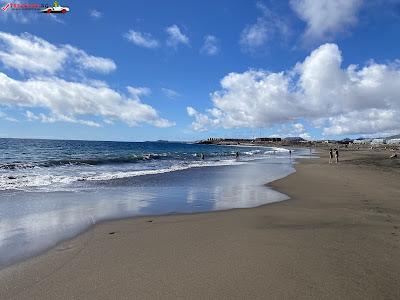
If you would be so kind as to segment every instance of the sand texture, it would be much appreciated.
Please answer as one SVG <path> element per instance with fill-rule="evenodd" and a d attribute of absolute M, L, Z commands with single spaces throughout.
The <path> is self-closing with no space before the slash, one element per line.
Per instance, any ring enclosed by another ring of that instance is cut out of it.
<path fill-rule="evenodd" d="M 302 159 L 296 166 L 297 172 L 281 180 L 271 183 L 272 187 L 290 196 L 291 200 L 255 208 L 196 214 L 139 218 L 100 223 L 76 238 L 64 242 L 42 255 L 0 271 L 0 299 L 230 299 L 400 299 L 400 174 L 398 161 L 389 161 L 385 151 L 375 153 L 364 151 L 342 151 L 340 164 L 327 164 L 326 152 L 321 153 L 321 159 Z"/>

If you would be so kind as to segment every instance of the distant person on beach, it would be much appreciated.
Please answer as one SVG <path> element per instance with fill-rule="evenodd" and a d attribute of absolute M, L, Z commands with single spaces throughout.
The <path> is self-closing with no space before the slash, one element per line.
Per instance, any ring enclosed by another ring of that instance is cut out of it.
<path fill-rule="evenodd" d="M 203 161 L 205 157 L 204 153 L 201 153 L 201 158 Z"/>
<path fill-rule="evenodd" d="M 333 156 L 333 152 L 332 148 L 330 148 L 329 153 L 329 164 L 333 163 L 332 162 Z"/>
<path fill-rule="evenodd" d="M 289 150 L 289 155 L 291 158 L 292 154 L 292 150 Z"/>
<path fill-rule="evenodd" d="M 235 156 L 237 160 L 239 157 L 239 152 L 236 152 Z"/>
<path fill-rule="evenodd" d="M 337 149 L 335 149 L 335 158 L 337 164 L 339 161 L 339 150 Z"/>

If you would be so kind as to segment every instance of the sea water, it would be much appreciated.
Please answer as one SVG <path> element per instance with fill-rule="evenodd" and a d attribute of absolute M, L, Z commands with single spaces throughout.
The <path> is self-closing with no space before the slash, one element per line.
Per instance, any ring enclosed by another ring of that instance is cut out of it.
<path fill-rule="evenodd" d="M 287 196 L 266 187 L 266 183 L 288 175 L 293 172 L 292 158 L 303 153 L 297 149 L 291 158 L 287 149 L 268 147 L 248 147 L 205 145 L 189 143 L 154 142 L 117 142 L 5 139 L 0 139 L 0 268 L 37 254 L 55 245 L 61 241 L 74 236 L 96 223 L 105 220 L 146 215 L 200 212 L 236 208 L 253 207 L 268 203 L 287 199 Z M 238 151 L 240 158 L 235 158 Z"/>

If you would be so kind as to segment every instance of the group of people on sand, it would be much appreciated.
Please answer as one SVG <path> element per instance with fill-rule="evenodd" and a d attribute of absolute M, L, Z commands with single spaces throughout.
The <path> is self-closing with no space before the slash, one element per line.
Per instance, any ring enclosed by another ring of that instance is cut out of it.
<path fill-rule="evenodd" d="M 338 163 L 339 161 L 339 151 L 336 147 L 335 149 L 330 148 L 329 153 L 329 164 L 332 164 L 333 158 L 335 155 L 335 162 Z"/>

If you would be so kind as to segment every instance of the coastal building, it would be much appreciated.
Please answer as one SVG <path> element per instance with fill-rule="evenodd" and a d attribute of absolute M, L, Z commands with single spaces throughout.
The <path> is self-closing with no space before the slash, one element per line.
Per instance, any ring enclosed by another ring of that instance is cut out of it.
<path fill-rule="evenodd" d="M 298 137 L 285 137 L 283 140 L 287 142 L 291 142 L 298 143 L 306 140 L 302 139 L 304 138 Z"/>
<path fill-rule="evenodd" d="M 354 140 L 353 143 L 354 144 L 370 144 L 372 140 L 370 139 L 356 139 L 358 140 Z"/>
<path fill-rule="evenodd" d="M 386 143 L 387 142 L 383 139 L 379 138 L 378 139 L 374 139 L 371 141 L 371 145 L 382 145 Z"/>
<path fill-rule="evenodd" d="M 258 142 L 258 141 L 265 142 L 279 142 L 283 139 L 276 137 L 264 137 L 262 138 L 256 138 L 255 141 Z"/>
<path fill-rule="evenodd" d="M 387 141 L 387 144 L 394 145 L 400 145 L 400 138 L 393 138 L 395 139 L 391 139 Z"/>
<path fill-rule="evenodd" d="M 213 138 L 211 137 L 206 140 L 212 142 L 223 140 L 221 139 L 223 138 Z"/>

